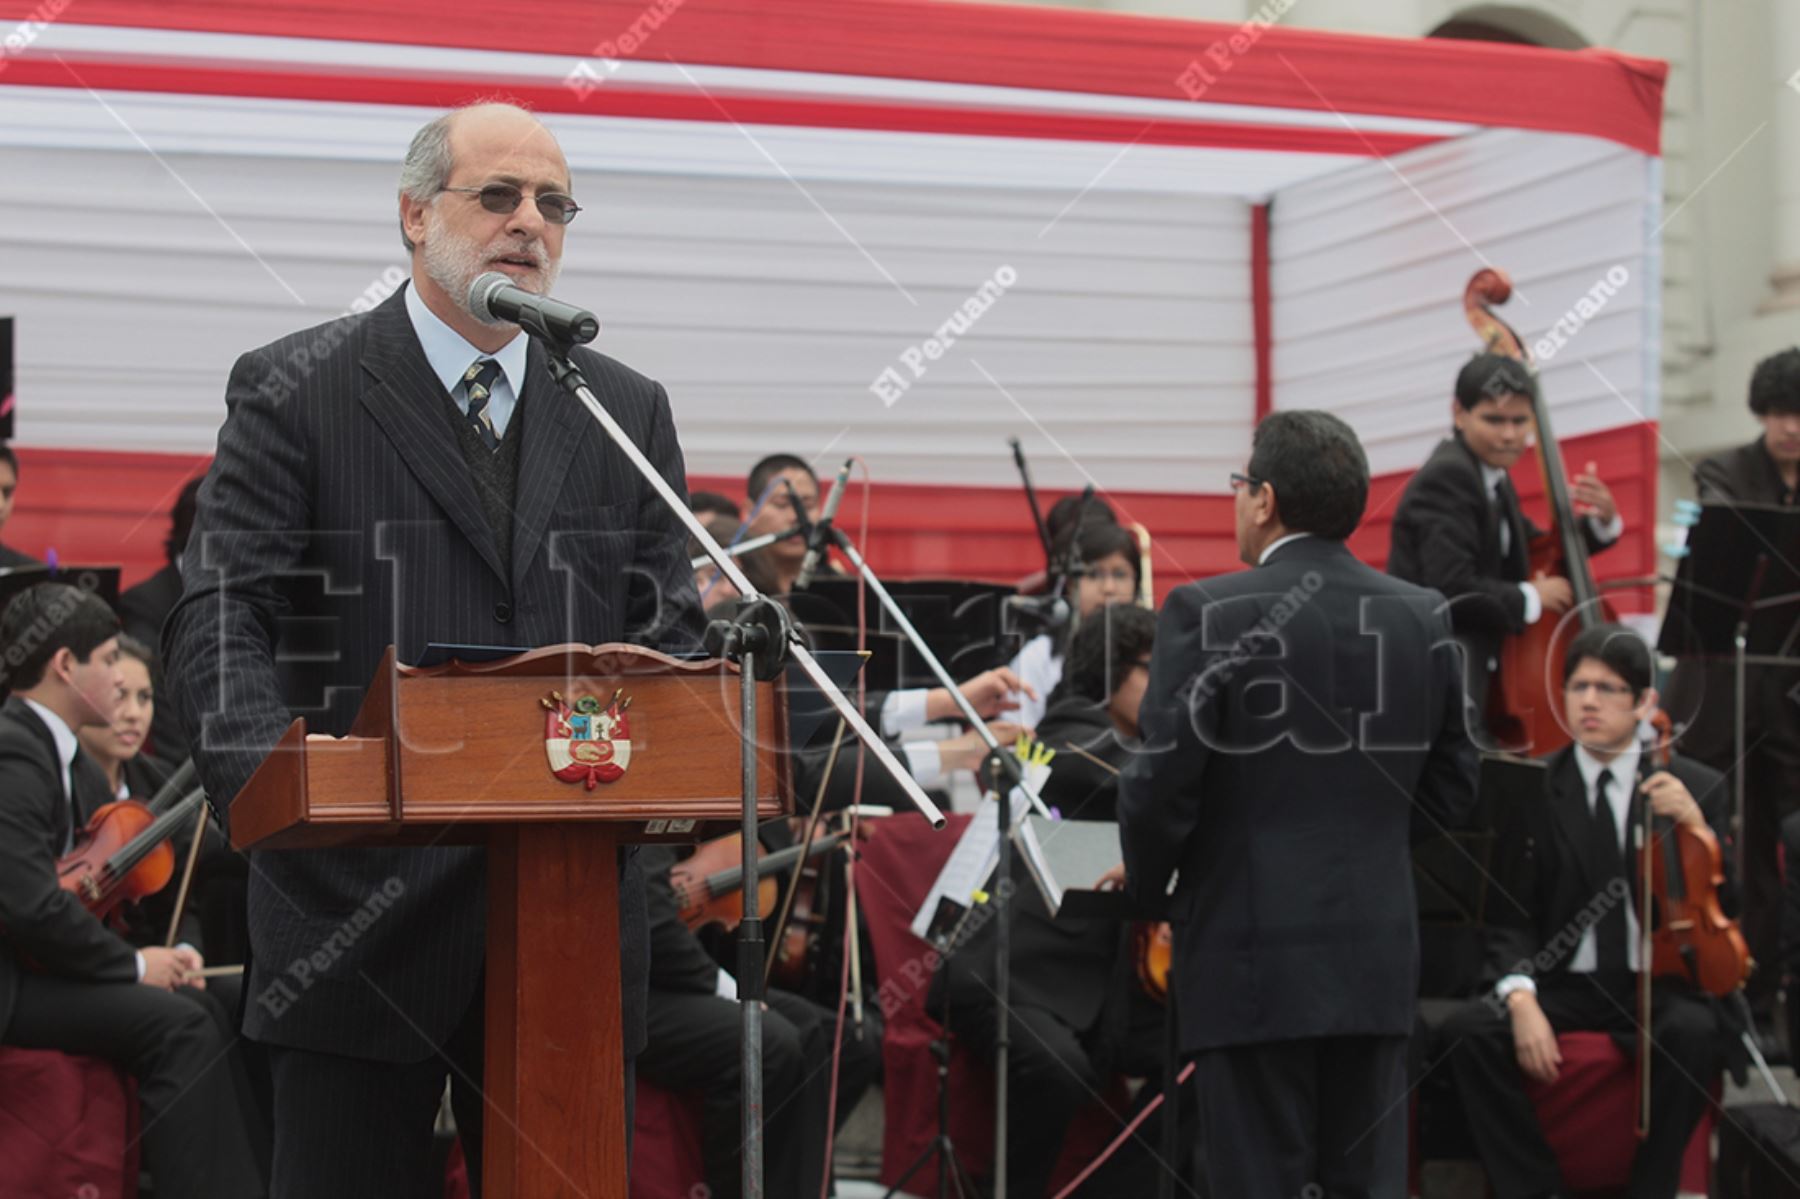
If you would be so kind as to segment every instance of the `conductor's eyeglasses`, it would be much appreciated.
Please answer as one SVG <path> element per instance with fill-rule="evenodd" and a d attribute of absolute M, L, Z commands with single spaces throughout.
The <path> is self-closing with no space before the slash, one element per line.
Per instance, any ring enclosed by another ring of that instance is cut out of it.
<path fill-rule="evenodd" d="M 443 187 L 443 191 L 478 196 L 483 209 L 496 214 L 510 214 L 516 211 L 524 199 L 524 193 L 518 186 L 502 183 L 493 183 L 480 187 Z M 581 209 L 571 197 L 562 193 L 544 192 L 535 195 L 534 200 L 539 212 L 548 223 L 562 225 L 570 223 Z"/>

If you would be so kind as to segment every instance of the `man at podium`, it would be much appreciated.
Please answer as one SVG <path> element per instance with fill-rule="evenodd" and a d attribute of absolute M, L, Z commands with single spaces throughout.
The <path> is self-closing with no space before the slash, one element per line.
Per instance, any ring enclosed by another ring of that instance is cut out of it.
<path fill-rule="evenodd" d="M 389 644 L 403 663 L 417 661 L 430 643 L 518 647 L 627 641 L 673 651 L 697 643 L 700 617 L 680 525 L 548 369 L 543 351 L 512 324 L 483 324 L 465 306 L 471 280 L 498 270 L 532 293 L 548 293 L 559 269 L 566 226 L 578 212 L 568 165 L 554 137 L 526 111 L 484 103 L 443 115 L 417 132 L 400 171 L 399 223 L 413 265 L 411 282 L 378 308 L 288 336 L 239 357 L 227 387 L 228 411 L 183 564 L 186 592 L 163 630 L 169 683 L 210 797 L 227 805 L 296 715 L 315 732 L 344 735 Z M 276 1126 L 274 1195 L 423 1195 L 436 1114 L 447 1076 L 474 1186 L 480 1179 L 485 858 L 480 848 L 442 847 L 263 852 L 252 859 L 248 917 L 252 954 L 245 1033 L 270 1047 Z M 572 356 L 622 426 L 679 494 L 686 477 L 663 386 L 596 352 L 576 348 Z M 647 940 L 643 877 L 630 850 L 620 857 L 622 1013 L 627 1064 L 643 1046 Z"/>

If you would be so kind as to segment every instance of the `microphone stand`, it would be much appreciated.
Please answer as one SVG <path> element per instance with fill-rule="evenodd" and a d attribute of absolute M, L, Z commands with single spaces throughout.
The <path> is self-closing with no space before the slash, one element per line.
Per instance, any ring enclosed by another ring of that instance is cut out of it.
<path fill-rule="evenodd" d="M 723 548 L 723 552 L 733 558 L 742 556 L 760 548 L 806 534 L 806 526 L 798 524 L 784 531 L 756 536 Z M 709 554 L 702 554 L 691 559 L 690 568 L 697 570 L 706 565 L 713 560 Z"/>
<path fill-rule="evenodd" d="M 1051 817 L 1043 801 L 1026 782 L 1017 756 L 1005 751 L 932 650 L 846 534 L 833 523 L 823 519 L 816 524 L 823 537 L 845 554 L 888 616 L 907 639 L 988 749 L 981 768 L 995 797 L 998 829 L 996 884 L 991 902 L 995 905 L 995 990 L 998 1008 L 994 1071 L 996 1104 L 994 1199 L 1007 1199 L 1006 1157 L 1009 1059 L 1010 965 L 1011 791 L 1017 786 L 1040 816 Z"/>
<path fill-rule="evenodd" d="M 943 815 L 804 646 L 785 609 L 761 595 L 600 401 L 568 355 L 572 344 L 551 334 L 540 321 L 522 326 L 543 344 L 550 369 L 560 385 L 582 404 L 657 497 L 740 593 L 740 605 L 733 620 L 716 621 L 707 628 L 707 649 L 736 661 L 739 666 L 742 763 L 742 878 L 743 918 L 739 930 L 738 970 L 739 1004 L 742 1018 L 741 1071 L 742 1188 L 745 1199 L 763 1198 L 762 1003 L 763 936 L 758 908 L 756 682 L 777 679 L 790 659 L 805 673 L 935 829 L 944 827 Z"/>

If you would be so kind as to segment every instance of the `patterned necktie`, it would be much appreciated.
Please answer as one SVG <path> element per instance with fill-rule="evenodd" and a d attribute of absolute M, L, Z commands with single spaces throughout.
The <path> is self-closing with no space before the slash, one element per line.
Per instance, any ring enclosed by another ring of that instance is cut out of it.
<path fill-rule="evenodd" d="M 492 414 L 488 407 L 493 386 L 501 374 L 501 368 L 494 359 L 484 358 L 478 360 L 468 368 L 463 377 L 468 401 L 466 419 L 490 451 L 497 450 L 500 439 L 494 427 Z"/>
<path fill-rule="evenodd" d="M 1590 852 L 1595 885 L 1616 898 L 1621 889 L 1613 887 L 1614 880 L 1625 880 L 1626 867 L 1614 810 L 1607 794 L 1614 778 L 1609 770 L 1602 770 L 1596 780 Z M 1618 973 L 1629 969 L 1628 932 L 1624 903 L 1614 901 L 1603 913 L 1595 925 L 1597 967 L 1598 971 Z"/>

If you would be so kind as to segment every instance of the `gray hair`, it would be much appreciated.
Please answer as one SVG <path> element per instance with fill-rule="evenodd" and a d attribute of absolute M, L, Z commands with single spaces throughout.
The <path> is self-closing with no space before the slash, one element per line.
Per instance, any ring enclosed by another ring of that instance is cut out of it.
<path fill-rule="evenodd" d="M 400 193 L 419 203 L 427 203 L 441 192 L 448 183 L 453 166 L 450 138 L 451 123 L 457 112 L 451 111 L 429 122 L 415 134 L 403 163 L 400 178 Z M 405 231 L 404 216 L 400 219 L 403 244 L 409 253 L 415 248 Z"/>

